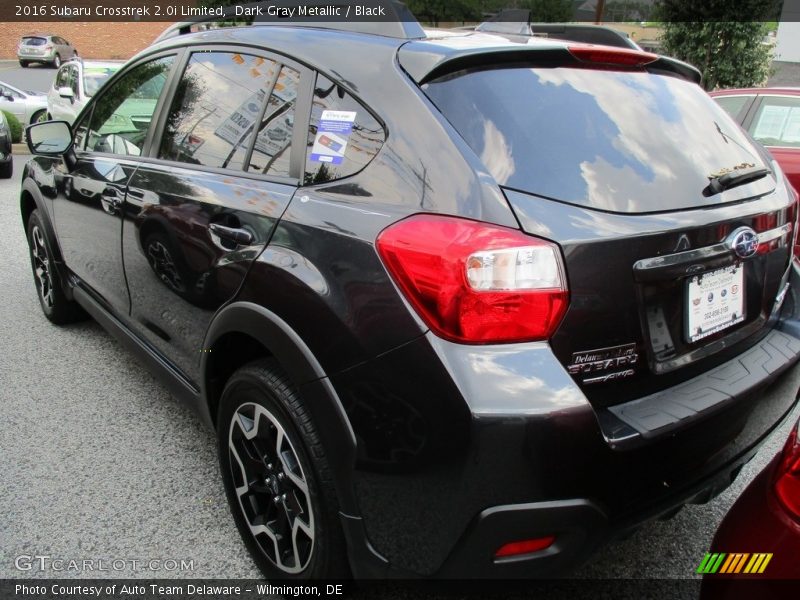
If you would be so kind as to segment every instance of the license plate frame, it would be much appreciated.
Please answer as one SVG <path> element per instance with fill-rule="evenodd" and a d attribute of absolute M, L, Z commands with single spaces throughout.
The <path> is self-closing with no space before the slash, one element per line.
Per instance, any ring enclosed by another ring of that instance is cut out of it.
<path fill-rule="evenodd" d="M 743 263 L 733 265 L 687 278 L 684 289 L 685 313 L 685 338 L 690 343 L 695 343 L 743 322 L 746 314 L 746 294 Z"/>

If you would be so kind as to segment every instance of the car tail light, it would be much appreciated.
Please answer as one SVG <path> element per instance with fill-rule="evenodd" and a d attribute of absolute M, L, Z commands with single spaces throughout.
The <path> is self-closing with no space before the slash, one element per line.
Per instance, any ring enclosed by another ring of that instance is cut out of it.
<path fill-rule="evenodd" d="M 794 221 L 794 230 L 793 234 L 794 246 L 794 256 L 796 260 L 800 261 L 800 247 L 798 244 L 798 234 L 799 236 L 798 229 L 800 229 L 800 194 L 786 179 L 786 185 L 789 192 L 794 198 L 793 214 L 795 218 Z"/>
<path fill-rule="evenodd" d="M 548 536 L 546 537 L 508 543 L 500 547 L 495 554 L 495 558 L 499 558 L 522 555 L 540 551 L 545 549 L 551 546 L 555 540 L 555 536 Z"/>
<path fill-rule="evenodd" d="M 640 67 L 658 60 L 658 55 L 633 49 L 600 47 L 586 44 L 588 45 L 569 45 L 568 50 L 574 57 L 580 61 L 607 65 L 617 65 L 633 67 Z"/>
<path fill-rule="evenodd" d="M 497 343 L 548 339 L 556 329 L 568 306 L 568 291 L 559 249 L 554 243 L 523 234 L 516 230 L 459 218 L 431 215 L 416 215 L 389 226 L 377 238 L 377 249 L 392 277 L 419 315 L 436 334 L 453 341 L 465 343 Z"/>
<path fill-rule="evenodd" d="M 798 422 L 792 431 L 784 447 L 778 469 L 774 488 L 778 499 L 788 512 L 800 520 L 800 438 L 798 434 Z"/>

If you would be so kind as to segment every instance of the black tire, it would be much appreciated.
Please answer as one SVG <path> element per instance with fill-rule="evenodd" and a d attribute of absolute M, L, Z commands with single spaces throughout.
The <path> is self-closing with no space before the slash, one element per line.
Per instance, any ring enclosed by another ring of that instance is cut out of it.
<path fill-rule="evenodd" d="M 22 68 L 26 68 L 29 66 L 29 62 L 27 61 L 20 60 L 19 63 Z"/>
<path fill-rule="evenodd" d="M 296 389 L 273 359 L 261 359 L 241 368 L 233 374 L 226 384 L 220 401 L 217 424 L 220 467 L 231 511 L 240 533 L 252 557 L 267 579 L 295 580 L 349 578 L 345 541 L 338 515 L 338 502 L 326 456 L 313 423 Z M 287 531 L 297 531 L 297 535 L 285 535 Z"/>
<path fill-rule="evenodd" d="M 61 59 L 60 54 L 56 54 L 51 64 L 53 68 L 58 69 L 61 65 L 62 63 Z"/>
<path fill-rule="evenodd" d="M 47 113 L 46 109 L 41 109 L 32 115 L 30 124 L 34 124 L 39 122 L 43 122 L 49 120 L 49 116 Z"/>
<path fill-rule="evenodd" d="M 86 319 L 87 315 L 77 303 L 67 298 L 62 287 L 60 278 L 54 269 L 54 263 L 46 230 L 37 209 L 32 212 L 28 221 L 27 234 L 33 277 L 41 307 L 46 317 L 55 324 L 66 324 Z"/>
<path fill-rule="evenodd" d="M 13 173 L 13 159 L 7 162 L 0 165 L 0 179 L 7 179 L 12 177 Z"/>

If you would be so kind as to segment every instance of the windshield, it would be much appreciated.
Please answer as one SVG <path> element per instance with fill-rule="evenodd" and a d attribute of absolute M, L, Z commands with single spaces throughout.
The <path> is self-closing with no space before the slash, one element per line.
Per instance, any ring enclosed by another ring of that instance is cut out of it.
<path fill-rule="evenodd" d="M 46 44 L 46 39 L 41 37 L 23 37 L 21 42 L 23 45 L 34 46 L 42 46 Z"/>
<path fill-rule="evenodd" d="M 94 96 L 99 89 L 110 77 L 114 73 L 120 68 L 117 66 L 110 67 L 84 67 L 84 87 L 85 95 L 89 97 Z"/>
<path fill-rule="evenodd" d="M 478 156 L 500 185 L 575 204 L 616 212 L 653 212 L 708 204 L 701 195 L 715 174 L 738 168 L 766 166 L 750 140 L 730 118 L 699 86 L 678 78 L 639 72 L 568 68 L 497 68 L 456 73 L 424 85 L 424 90 Z"/>

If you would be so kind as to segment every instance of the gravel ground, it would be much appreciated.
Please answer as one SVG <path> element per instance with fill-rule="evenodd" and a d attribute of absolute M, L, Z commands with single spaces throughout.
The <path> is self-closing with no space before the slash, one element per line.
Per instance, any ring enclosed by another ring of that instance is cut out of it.
<path fill-rule="evenodd" d="M 0 271 L 3 281 L 0 308 L 0 406 L 4 407 L 0 425 L 0 509 L 0 578 L 54 576 L 53 572 L 17 571 L 13 560 L 20 555 L 45 555 L 68 559 L 181 559 L 194 561 L 193 571 L 107 571 L 100 576 L 141 577 L 258 578 L 229 514 L 220 480 L 212 435 L 97 324 L 90 322 L 61 328 L 52 326 L 42 315 L 35 296 L 17 204 L 19 178 L 25 157 L 16 157 L 15 179 L 0 182 L 0 228 L 7 233 L 0 238 Z M 707 505 L 688 507 L 670 521 L 650 524 L 625 541 L 612 544 L 575 575 L 580 578 L 690 578 L 707 550 L 717 524 L 747 483 L 781 447 L 792 422 L 787 422 L 768 442 L 729 490 Z"/>

